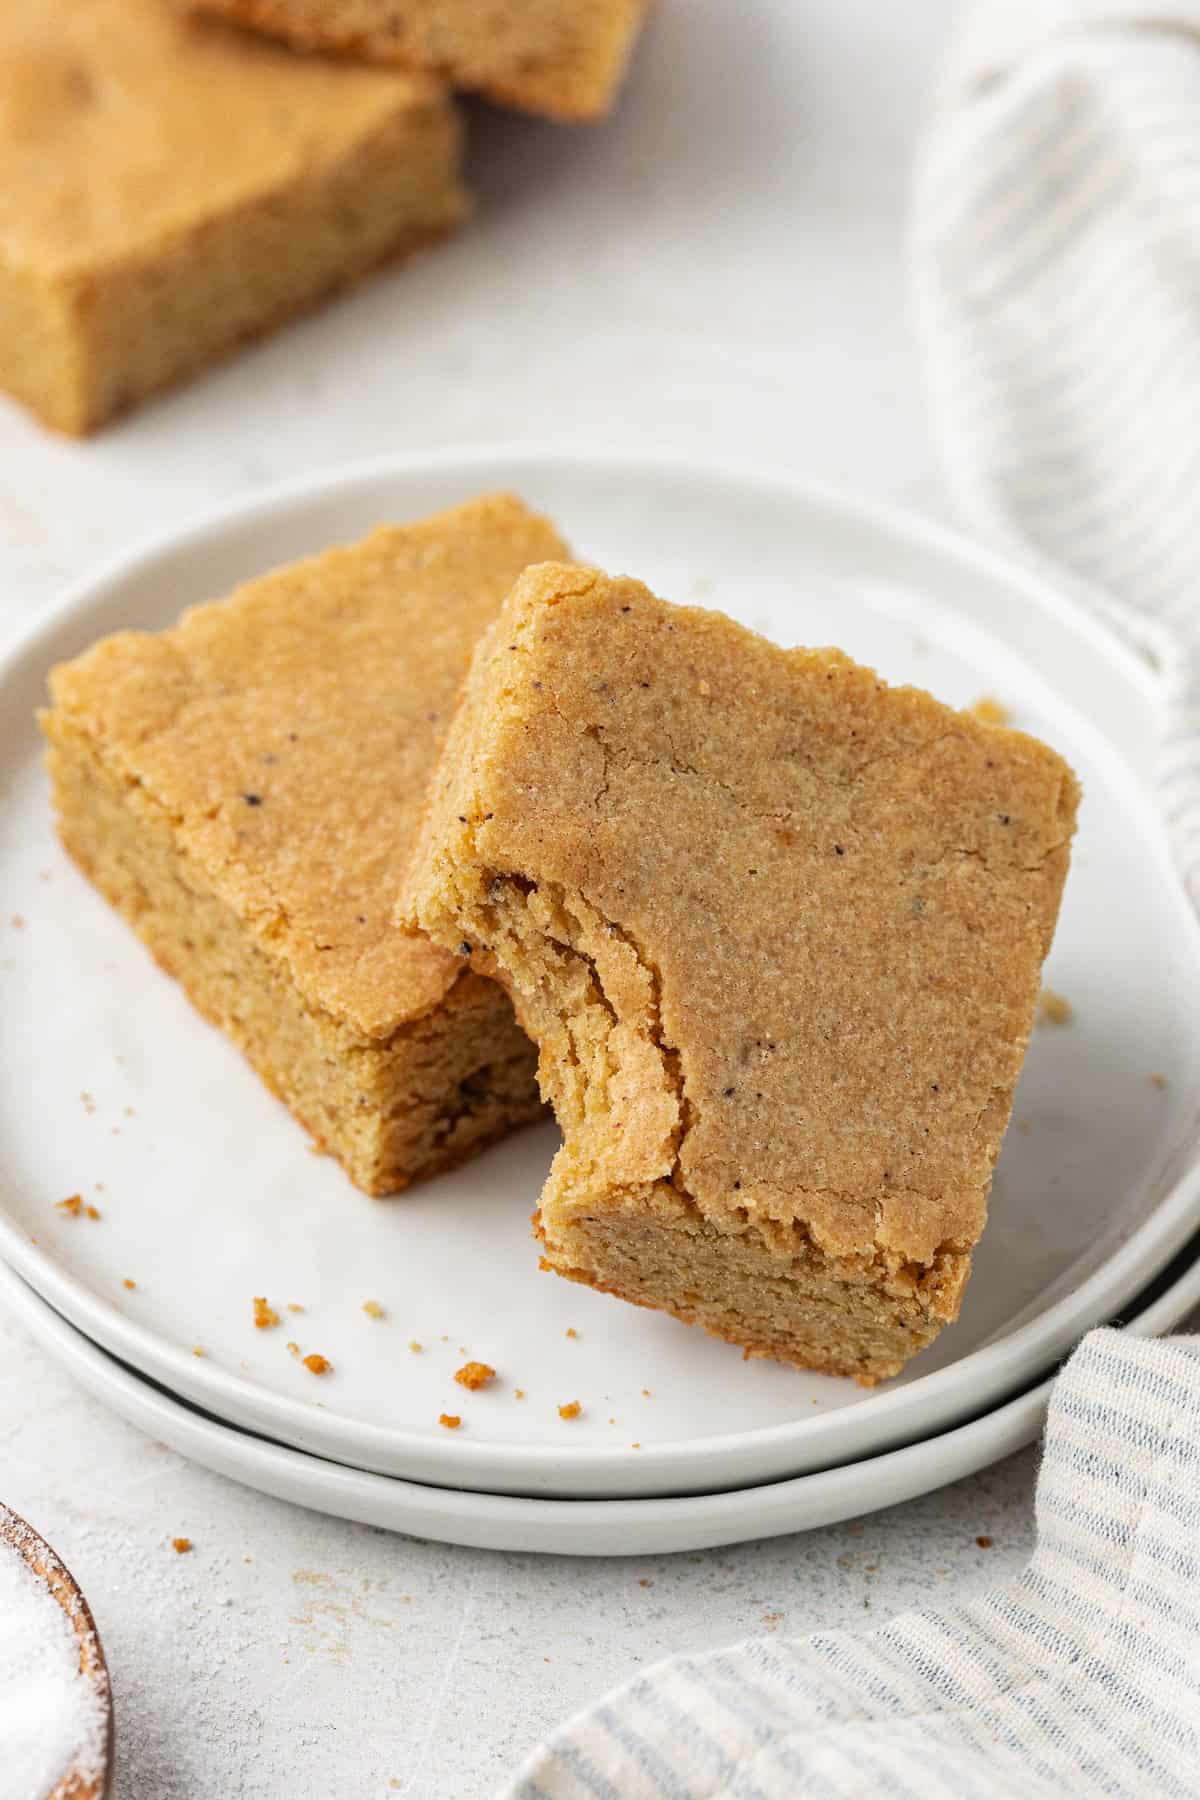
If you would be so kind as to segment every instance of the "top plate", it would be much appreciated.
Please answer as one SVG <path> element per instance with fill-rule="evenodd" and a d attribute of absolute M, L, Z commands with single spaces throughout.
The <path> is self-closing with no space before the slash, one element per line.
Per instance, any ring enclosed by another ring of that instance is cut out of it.
<path fill-rule="evenodd" d="M 137 1368 L 223 1417 L 320 1455 L 418 1481 L 497 1492 L 602 1496 L 704 1491 L 773 1479 L 865 1456 L 959 1421 L 1040 1374 L 1086 1326 L 1118 1309 L 1164 1264 L 1200 1219 L 1200 1134 L 1190 1098 L 1200 1086 L 1200 1052 L 1187 1024 L 1200 1007 L 1200 942 L 1144 782 L 1154 749 L 1155 676 L 1104 629 L 1040 579 L 924 525 L 784 479 L 645 459 L 501 450 L 375 465 L 272 495 L 174 536 L 78 589 L 0 668 L 0 1250 L 67 1318 Z M 555 1144 L 550 1129 L 524 1133 L 465 1168 L 388 1202 L 369 1202 L 308 1148 L 302 1133 L 67 862 L 54 841 L 33 718 L 48 666 L 119 626 L 165 627 L 181 610 L 275 564 L 499 485 L 513 488 L 554 517 L 581 556 L 641 577 L 667 596 L 719 607 L 783 642 L 837 643 L 894 681 L 915 680 L 956 705 L 991 694 L 1073 761 L 1087 795 L 1049 980 L 1077 1009 L 1071 1028 L 1035 1034 L 961 1319 L 900 1378 L 876 1391 L 755 1361 L 680 1324 L 540 1274 L 527 1220 Z M 501 1380 L 472 1395 L 452 1375 L 468 1355 L 494 1364 Z M 287 1339 L 331 1358 L 335 1373 L 318 1380 L 287 1353 Z M 250 1300 L 264 1293 L 284 1316 L 280 1330 L 255 1331 Z M 58 1213 L 54 1202 L 77 1191 L 103 1213 L 99 1222 Z M 441 1411 L 463 1416 L 458 1434 L 438 1427 Z M 576 1399 L 583 1416 L 564 1423 L 557 1406 Z"/>

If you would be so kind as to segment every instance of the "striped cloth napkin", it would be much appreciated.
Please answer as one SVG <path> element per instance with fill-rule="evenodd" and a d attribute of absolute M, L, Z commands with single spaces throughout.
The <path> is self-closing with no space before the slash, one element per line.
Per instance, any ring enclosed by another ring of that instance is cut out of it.
<path fill-rule="evenodd" d="M 1049 563 L 1157 663 L 1163 682 L 1162 798 L 1192 897 L 1200 892 L 1200 0 L 988 0 L 971 11 L 949 59 L 917 171 L 911 250 L 918 330 L 948 483 L 968 520 L 1021 555 Z M 768 1639 L 657 1665 L 557 1731 L 504 1791 L 509 1800 L 795 1800 L 807 1795 L 942 1800 L 1200 1796 L 1200 1337 L 1148 1342 L 1102 1329 L 1087 1336 L 1054 1386 L 1037 1492 L 1037 1550 L 1017 1583 L 957 1607 L 920 1609 L 873 1633 L 833 1632 L 790 1643 Z"/>

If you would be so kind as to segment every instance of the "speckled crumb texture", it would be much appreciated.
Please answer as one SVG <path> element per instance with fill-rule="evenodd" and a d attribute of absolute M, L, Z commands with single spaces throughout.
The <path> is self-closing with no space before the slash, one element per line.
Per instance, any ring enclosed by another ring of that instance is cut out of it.
<path fill-rule="evenodd" d="M 471 945 L 476 969 L 502 979 L 540 1052 L 540 1075 L 565 1134 L 535 1221 L 548 1269 L 699 1324 L 756 1354 L 872 1383 L 895 1372 L 957 1315 L 1028 1036 L 1067 868 L 1079 788 L 1062 758 L 1030 737 L 979 723 L 914 689 L 893 689 L 836 651 L 782 650 L 717 614 L 667 605 L 637 582 L 554 564 L 525 572 L 477 653 L 410 869 L 400 916 L 441 944 Z"/>
<path fill-rule="evenodd" d="M 389 917 L 436 759 L 473 646 L 525 564 L 564 551 L 554 528 L 508 496 L 493 496 L 271 573 L 221 601 L 194 608 L 166 633 L 121 632 L 51 673 L 52 707 L 42 715 L 61 836 L 69 852 L 205 1014 L 237 1042 L 264 1080 L 367 1193 L 386 1193 L 455 1163 L 540 1112 L 532 1051 L 503 992 L 450 953 L 399 935 Z"/>
<path fill-rule="evenodd" d="M 458 87 L 477 90 L 500 103 L 563 120 L 586 121 L 605 116 L 613 103 L 650 0 L 423 0 L 202 0 L 200 8 L 301 46 L 434 72 Z"/>
<path fill-rule="evenodd" d="M 192 19 L 170 0 L 0 0 L 0 385 L 63 433 L 83 434 L 383 263 L 432 243 L 454 229 L 466 211 L 459 179 L 460 132 L 452 101 L 437 80 L 307 59 L 217 21 Z"/>

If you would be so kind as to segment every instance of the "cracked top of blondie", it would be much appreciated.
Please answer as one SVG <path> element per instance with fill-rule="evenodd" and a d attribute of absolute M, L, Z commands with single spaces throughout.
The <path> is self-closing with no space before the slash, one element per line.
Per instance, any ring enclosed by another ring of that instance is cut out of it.
<path fill-rule="evenodd" d="M 566 1133 L 565 1166 L 584 1188 L 629 1194 L 665 1179 L 711 1217 L 735 1209 L 767 1230 L 803 1228 L 828 1254 L 930 1260 L 974 1243 L 1026 1044 L 1068 861 L 1079 788 L 1064 760 L 1038 741 L 951 710 L 915 688 L 894 689 L 835 650 L 783 650 L 715 613 L 667 605 L 638 583 L 555 563 L 526 570 L 476 654 L 411 866 L 400 915 L 503 979 L 542 1050 L 542 1070 Z"/>
<path fill-rule="evenodd" d="M 365 540 L 276 570 L 219 601 L 192 608 L 166 633 L 121 632 L 51 672 L 54 734 L 79 733 L 130 788 L 130 800 L 169 820 L 177 847 L 268 953 L 282 962 L 306 999 L 370 1038 L 383 1037 L 438 1002 L 462 971 L 460 958 L 395 932 L 390 916 L 437 756 L 475 643 L 525 564 L 564 549 L 553 527 L 508 495 L 480 499 L 409 526 L 380 528 Z"/>

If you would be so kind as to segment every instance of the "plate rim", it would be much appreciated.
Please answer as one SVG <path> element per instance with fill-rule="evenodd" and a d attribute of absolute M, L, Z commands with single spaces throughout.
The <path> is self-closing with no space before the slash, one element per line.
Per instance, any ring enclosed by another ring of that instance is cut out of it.
<path fill-rule="evenodd" d="M 0 645 L 0 684 L 77 614 L 99 604 L 158 560 L 196 551 L 223 533 L 383 481 L 510 467 L 517 487 L 523 470 L 575 468 L 746 487 L 872 534 L 1002 586 L 1017 599 L 1080 631 L 1105 659 L 1148 694 L 1159 677 L 1135 648 L 1083 605 L 1071 583 L 907 509 L 753 462 L 563 443 L 534 446 L 501 443 L 377 457 L 309 474 L 209 507 L 117 554 L 69 585 L 60 599 Z M 204 1364 L 124 1313 L 65 1271 L 5 1213 L 0 1199 L 0 1252 L 40 1294 L 80 1328 L 139 1369 L 169 1370 L 173 1385 L 211 1409 L 270 1415 L 273 1429 L 354 1439 L 392 1462 L 436 1458 L 455 1480 L 487 1482 L 495 1466 L 519 1459 L 530 1483 L 548 1485 L 564 1468 L 564 1451 L 560 1447 L 448 1440 L 435 1445 L 426 1435 L 322 1410 L 217 1366 Z M 902 1388 L 883 1389 L 865 1403 L 880 1435 L 903 1436 L 905 1416 L 937 1404 L 944 1390 L 963 1386 L 963 1373 L 989 1368 L 988 1394 L 998 1399 L 1056 1359 L 1071 1340 L 1114 1309 L 1168 1263 L 1200 1219 L 1200 1160 L 1175 1180 L 1147 1217 L 1082 1284 L 1017 1328 Z M 745 1454 L 750 1445 L 765 1451 L 800 1433 L 809 1447 L 844 1430 L 844 1409 L 806 1419 L 650 1447 L 570 1448 L 569 1463 L 575 1474 L 627 1472 L 645 1486 L 651 1472 Z M 1174 900 L 1196 935 L 1197 919 L 1176 881 Z"/>
<path fill-rule="evenodd" d="M 682 1553 L 817 1529 L 907 1502 L 984 1468 L 1032 1442 L 1038 1436 L 1061 1364 L 1037 1383 L 967 1421 L 907 1445 L 798 1476 L 711 1493 L 602 1499 L 540 1498 L 434 1486 L 354 1468 L 256 1435 L 199 1410 L 122 1363 L 61 1315 L 10 1267 L 0 1262 L 0 1297 L 42 1351 L 122 1419 L 201 1465 L 281 1502 L 450 1544 L 522 1553 L 609 1556 Z M 1200 1302 L 1200 1233 L 1186 1247 L 1192 1253 L 1179 1276 L 1119 1327 L 1138 1337 L 1160 1336 Z M 338 1496 L 380 1501 L 369 1513 L 339 1509 Z M 197 1440 L 225 1451 L 217 1462 L 193 1453 Z M 388 1501 L 410 1516 L 380 1517 Z M 281 1491 L 290 1480 L 306 1486 L 302 1496 Z M 580 1534 L 597 1533 L 602 1541 L 580 1542 Z M 258 1481 L 246 1475 L 258 1463 Z M 127 1404 L 113 1404 L 114 1389 Z M 941 1451 L 937 1473 L 929 1466 Z M 800 1520 L 789 1510 L 798 1501 Z"/>

